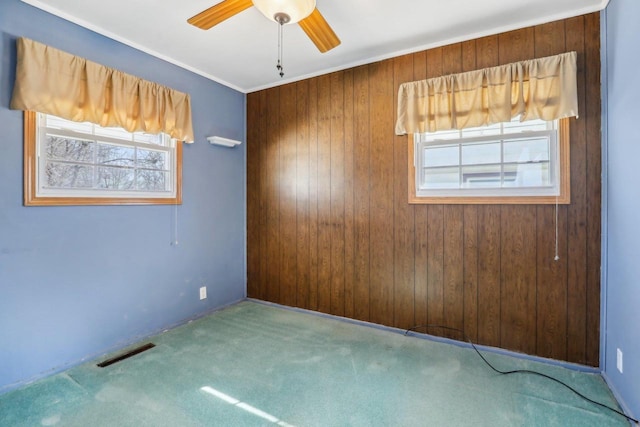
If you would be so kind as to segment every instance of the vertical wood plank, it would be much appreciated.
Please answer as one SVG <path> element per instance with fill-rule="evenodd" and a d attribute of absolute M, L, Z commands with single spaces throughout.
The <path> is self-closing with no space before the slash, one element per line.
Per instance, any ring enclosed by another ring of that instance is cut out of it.
<path fill-rule="evenodd" d="M 478 69 L 476 63 L 477 51 L 476 40 L 469 40 L 471 41 L 466 41 L 461 44 L 461 71 L 464 72 L 473 71 Z"/>
<path fill-rule="evenodd" d="M 391 326 L 393 319 L 393 240 L 393 128 L 394 111 L 391 100 L 393 100 L 393 64 L 390 60 L 369 65 L 370 73 L 369 87 L 370 95 L 371 158 L 370 193 L 371 202 L 370 209 L 371 214 L 370 235 L 371 248 L 370 257 L 370 310 L 371 321 Z"/>
<path fill-rule="evenodd" d="M 393 147 L 394 169 L 393 174 L 394 196 L 393 206 L 394 210 L 394 313 L 393 326 L 404 329 L 414 326 L 414 266 L 415 260 L 414 237 L 415 232 L 413 206 L 408 204 L 407 196 L 408 192 L 408 183 L 407 178 L 408 170 L 408 135 L 394 136 L 392 141 Z M 413 80 L 413 55 L 406 55 L 394 59 L 394 91 L 393 105 L 397 105 L 397 95 L 400 84 Z"/>
<path fill-rule="evenodd" d="M 533 58 L 535 53 L 534 44 L 534 28 L 532 27 L 525 28 L 500 34 L 498 36 L 498 55 L 500 64 L 505 64 L 513 62 L 525 60 Z"/>
<path fill-rule="evenodd" d="M 464 241 L 463 248 L 463 290 L 464 294 L 463 307 L 463 322 L 465 335 L 474 342 L 478 342 L 478 234 L 478 208 L 474 205 L 466 205 L 463 211 L 463 237 Z"/>
<path fill-rule="evenodd" d="M 444 230 L 443 205 L 431 205 L 428 211 L 427 234 L 427 250 L 428 254 L 427 269 L 427 279 L 428 323 L 432 325 L 444 325 L 444 284 L 443 280 L 444 260 Z M 433 329 L 428 332 L 434 335 L 443 335 L 446 331 L 437 329 Z"/>
<path fill-rule="evenodd" d="M 537 219 L 537 311 L 537 335 L 536 354 L 545 357 L 563 360 L 567 357 L 566 323 L 567 317 L 567 248 L 566 231 L 567 227 L 566 216 L 559 213 L 557 223 L 559 232 L 558 245 L 558 260 L 554 260 L 555 252 L 555 241 L 554 236 L 556 220 L 552 212 L 539 212 Z"/>
<path fill-rule="evenodd" d="M 260 220 L 260 192 L 259 188 L 260 182 L 260 160 L 259 156 L 260 152 L 257 148 L 247 149 L 247 242 L 259 242 L 261 237 Z M 258 297 L 261 282 L 260 271 L 260 244 L 249 244 L 247 247 L 247 296 L 254 298 Z M 258 107 L 259 99 L 259 93 L 252 93 L 247 95 L 247 122 L 254 123 L 253 127 L 247 129 L 247 146 L 256 146 L 259 142 L 259 111 Z"/>
<path fill-rule="evenodd" d="M 566 51 L 565 42 L 565 21 L 561 20 L 539 25 L 533 27 L 535 44 L 534 45 L 534 54 L 535 58 L 539 58 L 563 53 Z"/>
<path fill-rule="evenodd" d="M 415 243 L 415 294 L 416 300 L 415 305 L 415 326 L 421 326 L 426 325 L 430 322 L 429 315 L 429 299 L 428 284 L 429 272 L 428 268 L 429 262 L 429 252 L 428 243 L 429 239 L 428 216 L 428 209 L 424 205 L 421 209 L 417 206 L 415 210 L 415 230 L 416 234 Z M 420 332 L 433 333 L 431 330 L 419 329 Z"/>
<path fill-rule="evenodd" d="M 500 230 L 501 218 L 501 208 L 497 205 L 492 206 L 478 206 L 478 213 L 478 342 L 485 345 L 500 346 L 501 326 L 500 314 L 501 310 L 501 262 L 500 258 L 501 248 Z M 476 62 L 479 69 L 498 65 L 500 61 L 499 56 L 499 37 L 495 35 L 481 38 L 476 40 Z"/>
<path fill-rule="evenodd" d="M 442 52 L 442 71 L 443 75 L 453 74 L 461 72 L 462 68 L 462 43 L 456 43 L 450 45 L 444 46 Z"/>
<path fill-rule="evenodd" d="M 463 322 L 465 335 L 474 342 L 478 342 L 478 206 L 474 205 L 468 205 L 463 207 L 463 290 L 464 297 L 463 302 Z M 476 40 L 462 42 L 461 55 L 461 71 L 464 72 L 476 70 L 478 68 L 476 63 L 477 53 Z"/>
<path fill-rule="evenodd" d="M 259 202 L 260 206 L 259 219 L 261 233 L 260 231 L 259 251 L 261 255 L 260 264 L 260 274 L 261 282 L 257 297 L 261 299 L 267 299 L 268 287 L 268 273 L 267 266 L 268 254 L 267 245 L 268 235 L 267 231 L 268 217 L 268 179 L 267 142 L 266 138 L 267 130 L 267 92 L 262 90 L 259 94 L 259 112 L 258 117 L 259 123 L 256 127 L 259 131 L 258 141 L 259 139 L 259 161 L 260 165 L 259 176 L 260 182 L 257 188 L 260 193 Z"/>
<path fill-rule="evenodd" d="M 279 302 L 286 305 L 295 306 L 297 295 L 297 239 L 296 235 L 297 229 L 296 217 L 297 199 L 296 167 L 297 161 L 297 147 L 296 138 L 297 134 L 296 119 L 296 87 L 293 83 L 280 87 L 280 139 L 279 197 L 280 239 L 280 248 L 279 246 L 281 272 L 280 285 L 280 295 Z"/>
<path fill-rule="evenodd" d="M 354 317 L 359 320 L 369 321 L 370 317 L 370 185 L 370 142 L 371 138 L 370 123 L 369 66 L 362 66 L 354 69 L 354 78 L 355 120 L 354 127 L 357 138 L 354 142 L 354 179 L 355 249 L 354 296 Z"/>
<path fill-rule="evenodd" d="M 536 263 L 537 267 L 536 284 L 537 296 L 537 335 L 536 352 L 541 356 L 558 359 L 566 359 L 567 353 L 566 328 L 567 310 L 567 277 L 568 255 L 566 250 L 567 232 L 567 206 L 556 206 L 542 205 L 537 207 L 537 241 L 536 245 L 537 253 Z M 534 27 L 535 47 L 535 57 L 545 57 L 565 52 L 565 30 L 564 21 L 557 21 Z M 559 259 L 555 260 L 556 234 L 556 226 L 558 231 L 558 252 Z"/>
<path fill-rule="evenodd" d="M 464 329 L 463 257 L 463 231 L 464 209 L 462 205 L 444 205 L 443 210 L 444 231 L 443 251 L 444 255 L 443 262 L 443 284 L 444 320 L 446 325 L 460 330 Z M 443 75 L 462 72 L 462 42 L 443 47 Z M 465 339 L 459 333 L 443 331 L 444 336 L 457 339 Z"/>
<path fill-rule="evenodd" d="M 501 328 L 501 321 L 500 317 L 502 296 L 500 282 L 502 265 L 500 255 L 502 251 L 500 234 L 501 214 L 501 208 L 498 204 L 493 206 L 484 206 L 478 209 L 478 330 L 478 343 L 493 346 L 500 346 Z"/>
<path fill-rule="evenodd" d="M 586 364 L 586 321 L 587 299 L 586 295 L 587 269 L 587 188 L 586 139 L 585 98 L 586 94 L 585 87 L 585 36 L 584 17 L 580 16 L 566 21 L 566 46 L 568 51 L 577 51 L 577 67 L 578 109 L 581 115 L 578 119 L 571 119 L 570 123 L 571 189 L 571 203 L 568 207 L 568 243 L 567 332 L 567 360 L 571 362 Z"/>
<path fill-rule="evenodd" d="M 464 208 L 460 205 L 444 205 L 444 261 L 443 269 L 444 293 L 443 297 L 444 303 L 444 321 L 447 326 L 461 330 L 464 330 L 464 322 L 463 263 L 464 235 L 463 225 L 464 221 Z M 458 333 L 451 333 L 447 336 L 457 339 L 465 339 Z"/>
<path fill-rule="evenodd" d="M 308 308 L 312 310 L 318 310 L 318 233 L 319 229 L 318 216 L 318 144 L 317 140 L 318 128 L 318 79 L 314 78 L 309 80 L 309 158 L 309 246 L 310 265 L 309 286 L 309 303 Z"/>
<path fill-rule="evenodd" d="M 309 139 L 309 81 L 307 80 L 296 83 L 297 102 L 296 109 L 297 113 L 296 122 L 297 127 L 296 150 L 297 155 L 296 174 L 296 198 L 297 250 L 297 291 L 296 306 L 303 308 L 309 308 L 310 266 L 310 244 L 309 183 L 310 172 Z"/>
<path fill-rule="evenodd" d="M 318 77 L 318 129 L 317 133 L 318 155 L 318 265 L 318 310 L 330 314 L 331 306 L 331 236 L 332 232 L 331 221 L 331 89 L 331 77 L 327 75 Z"/>
<path fill-rule="evenodd" d="M 536 257 L 536 209 L 528 206 L 502 206 L 501 236 L 501 312 L 500 316 L 501 324 L 501 347 L 524 352 L 530 354 L 536 353 L 536 270 L 534 261 Z"/>
<path fill-rule="evenodd" d="M 354 182 L 354 107 L 354 71 L 351 69 L 344 72 L 344 205 L 344 213 L 345 217 L 344 228 L 345 251 L 344 262 L 345 267 L 344 302 L 345 307 L 344 316 L 354 318 L 354 293 L 355 255 Z"/>
<path fill-rule="evenodd" d="M 272 107 L 267 110 L 267 121 L 269 125 L 267 132 L 267 145 L 266 160 L 268 165 L 266 178 L 267 186 L 267 258 L 269 262 L 267 266 L 267 300 L 273 302 L 280 302 L 280 275 L 281 271 L 280 260 L 280 214 L 279 210 L 280 204 L 280 192 L 279 184 L 280 174 L 279 131 L 279 124 L 280 88 L 272 88 L 267 93 L 267 103 Z"/>
<path fill-rule="evenodd" d="M 439 47 L 426 51 L 426 79 L 442 76 L 444 74 L 443 67 L 443 47 Z"/>
<path fill-rule="evenodd" d="M 344 97 L 344 80 L 342 72 L 337 72 L 330 75 L 331 106 L 330 153 L 331 164 L 330 173 L 330 183 L 331 201 L 330 205 L 331 225 L 331 253 L 330 257 L 331 271 L 331 290 L 330 313 L 336 315 L 343 316 L 345 308 L 344 292 L 345 282 L 345 244 L 344 223 L 345 219 L 344 182 Z"/>
<path fill-rule="evenodd" d="M 418 205 L 414 207 L 415 228 L 414 247 L 415 251 L 414 272 L 414 277 L 415 297 L 414 308 L 415 326 L 428 324 L 428 303 L 427 280 L 428 251 L 427 248 L 427 233 L 428 205 Z M 427 76 L 427 54 L 425 50 L 414 54 L 413 67 L 413 80 L 424 80 Z M 432 332 L 422 330 L 420 332 Z"/>
<path fill-rule="evenodd" d="M 479 69 L 496 66 L 499 64 L 499 58 L 498 54 L 499 46 L 499 38 L 496 34 L 491 36 L 487 36 L 476 40 L 476 58 L 477 68 Z"/>
<path fill-rule="evenodd" d="M 501 238 L 502 242 L 501 265 L 501 347 L 531 353 L 535 352 L 537 339 L 536 332 L 536 273 L 535 263 L 536 257 L 536 226 L 537 208 L 531 205 L 502 206 Z M 498 54 L 500 63 L 508 63 L 532 58 L 535 54 L 534 29 L 530 27 L 499 35 L 499 43 Z"/>
<path fill-rule="evenodd" d="M 443 205 L 429 205 L 427 212 L 427 318 L 429 324 L 436 325 L 444 325 L 444 218 Z M 427 79 L 444 75 L 443 62 L 443 47 L 432 49 L 427 51 Z M 427 331 L 433 335 L 448 335 L 448 331 L 440 329 L 434 328 Z"/>

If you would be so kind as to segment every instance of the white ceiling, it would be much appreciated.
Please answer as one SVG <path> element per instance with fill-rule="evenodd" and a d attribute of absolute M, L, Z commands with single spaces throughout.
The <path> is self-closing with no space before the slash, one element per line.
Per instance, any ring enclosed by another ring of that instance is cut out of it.
<path fill-rule="evenodd" d="M 254 6 L 205 31 L 186 23 L 187 19 L 221 0 L 22 0 L 29 4 L 149 53 L 245 93 L 411 52 L 601 10 L 607 5 L 608 0 L 336 0 L 317 0 L 317 7 L 343 43 L 327 53 L 321 54 L 297 24 L 284 26 L 284 78 L 280 78 L 275 67 L 277 59 L 277 24 L 266 19 Z"/>

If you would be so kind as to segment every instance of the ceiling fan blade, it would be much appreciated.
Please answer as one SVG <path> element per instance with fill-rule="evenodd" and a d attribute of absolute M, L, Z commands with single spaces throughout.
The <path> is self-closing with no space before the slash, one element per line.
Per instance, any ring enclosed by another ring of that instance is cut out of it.
<path fill-rule="evenodd" d="M 206 30 L 239 13 L 252 6 L 253 4 L 251 0 L 225 0 L 217 4 L 190 18 L 186 21 L 189 23 L 204 30 Z"/>
<path fill-rule="evenodd" d="M 313 12 L 307 17 L 299 22 L 300 26 L 307 35 L 320 51 L 320 52 L 324 53 L 338 46 L 341 42 L 340 40 L 316 7 Z"/>

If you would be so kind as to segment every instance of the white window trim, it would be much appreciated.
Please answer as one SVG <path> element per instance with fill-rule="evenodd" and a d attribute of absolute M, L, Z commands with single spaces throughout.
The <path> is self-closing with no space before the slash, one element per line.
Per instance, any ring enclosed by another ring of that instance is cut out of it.
<path fill-rule="evenodd" d="M 45 133 L 38 113 L 25 111 L 25 115 L 24 200 L 25 206 L 52 205 L 140 205 L 163 204 L 182 204 L 182 193 L 181 189 L 182 179 L 182 147 L 180 142 L 168 138 L 168 146 L 156 145 L 130 141 L 124 141 L 117 138 L 98 136 L 101 141 L 127 146 L 134 146 L 146 149 L 167 152 L 171 163 L 171 170 L 169 171 L 170 191 L 152 191 L 97 189 L 57 189 L 47 188 L 39 184 L 40 172 L 44 170 L 46 159 L 39 155 Z M 55 129 L 55 135 L 77 137 L 87 139 L 86 133 Z"/>
<path fill-rule="evenodd" d="M 555 181 L 555 187 L 540 187 L 518 188 L 506 187 L 491 189 L 477 189 L 465 188 L 420 190 L 418 187 L 421 162 L 416 154 L 421 152 L 421 147 L 425 144 L 451 144 L 503 139 L 506 137 L 521 138 L 526 135 L 520 133 L 474 137 L 459 139 L 439 140 L 424 142 L 420 134 L 408 135 L 409 154 L 408 195 L 409 203 L 416 204 L 557 204 L 570 204 L 570 193 L 569 184 L 570 178 L 569 155 L 569 119 L 558 120 L 556 141 L 550 154 L 557 159 L 552 170 L 552 176 Z M 550 131 L 534 131 L 527 134 L 545 133 Z"/>

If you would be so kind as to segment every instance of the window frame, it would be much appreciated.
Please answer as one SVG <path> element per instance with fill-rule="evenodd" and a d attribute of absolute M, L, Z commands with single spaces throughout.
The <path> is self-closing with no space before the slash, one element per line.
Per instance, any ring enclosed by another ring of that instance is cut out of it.
<path fill-rule="evenodd" d="M 176 140 L 175 149 L 175 194 L 171 197 L 146 197 L 119 196 L 103 197 L 81 196 L 64 196 L 38 195 L 37 188 L 38 157 L 37 146 L 38 128 L 37 113 L 33 111 L 24 111 L 24 206 L 58 206 L 91 205 L 101 206 L 110 205 L 175 205 L 182 204 L 182 142 Z"/>
<path fill-rule="evenodd" d="M 416 170 L 415 151 L 414 134 L 408 134 L 407 138 L 408 154 L 408 204 L 557 204 L 570 204 L 570 136 L 569 131 L 570 125 L 569 118 L 558 120 L 558 133 L 557 148 L 559 152 L 557 169 L 559 174 L 559 195 L 517 195 L 475 196 L 471 195 L 455 196 L 418 196 L 416 190 Z M 450 192 L 456 192 L 456 189 L 451 189 Z"/>

